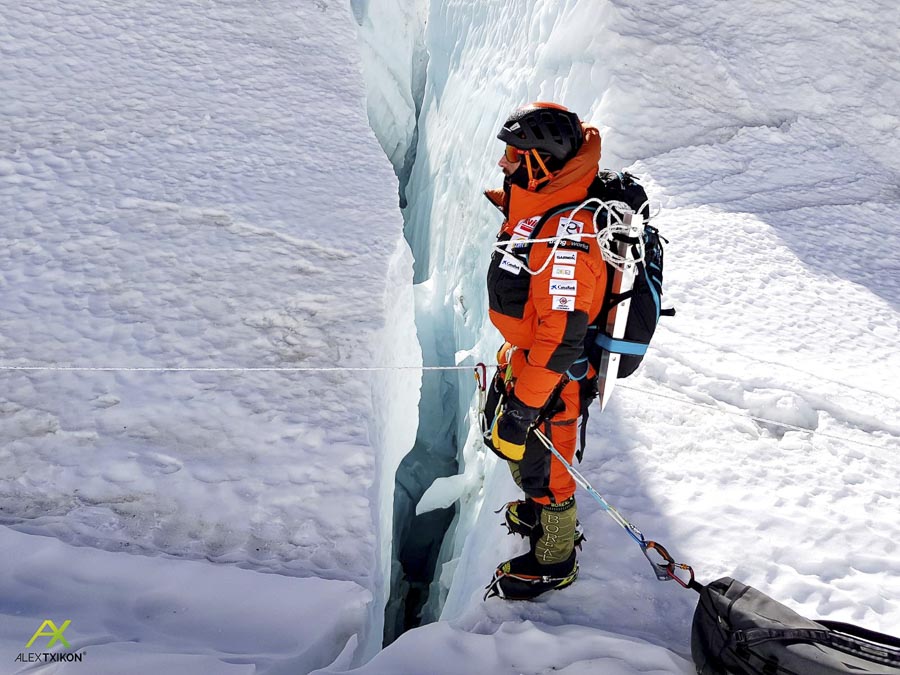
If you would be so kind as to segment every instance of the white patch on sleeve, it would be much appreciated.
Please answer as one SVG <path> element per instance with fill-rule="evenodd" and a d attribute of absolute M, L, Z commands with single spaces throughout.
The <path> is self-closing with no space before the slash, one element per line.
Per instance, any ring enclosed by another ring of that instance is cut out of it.
<path fill-rule="evenodd" d="M 524 249 L 528 240 L 528 237 L 517 234 L 513 234 L 510 239 L 510 246 L 506 249 L 514 251 L 518 249 L 520 250 Z M 513 243 L 515 242 L 522 242 L 520 243 Z"/>
<path fill-rule="evenodd" d="M 505 254 L 498 267 L 503 270 L 515 275 L 518 275 L 523 266 L 521 262 L 517 260 L 511 255 Z"/>
<path fill-rule="evenodd" d="M 559 224 L 556 236 L 559 237 L 563 237 L 577 241 L 581 240 L 580 236 L 584 230 L 584 223 L 582 222 L 566 218 L 562 218 L 559 222 Z"/>
<path fill-rule="evenodd" d="M 575 265 L 577 262 L 578 251 L 556 251 L 554 258 L 554 265 Z"/>
<path fill-rule="evenodd" d="M 569 311 L 570 312 L 575 310 L 575 301 L 572 297 L 560 295 L 554 295 L 552 309 L 555 310 Z"/>
<path fill-rule="evenodd" d="M 566 279 L 575 279 L 575 267 L 568 265 L 554 265 L 552 271 L 552 276 L 557 278 Z"/>
<path fill-rule="evenodd" d="M 550 279 L 549 288 L 549 294 L 554 295 L 568 295 L 573 296 L 577 295 L 577 289 L 578 281 L 571 280 Z"/>
<path fill-rule="evenodd" d="M 534 216 L 530 218 L 520 220 L 519 222 L 513 230 L 513 233 L 520 235 L 524 238 L 530 238 L 535 226 L 540 220 L 540 216 Z"/>

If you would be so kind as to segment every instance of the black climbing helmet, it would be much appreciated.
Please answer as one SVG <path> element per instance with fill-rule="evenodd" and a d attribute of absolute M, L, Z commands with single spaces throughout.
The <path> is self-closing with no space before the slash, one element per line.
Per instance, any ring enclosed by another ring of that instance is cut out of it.
<path fill-rule="evenodd" d="M 497 136 L 501 141 L 521 150 L 535 150 L 543 155 L 550 157 L 554 168 L 559 168 L 575 155 L 583 144 L 583 133 L 581 123 L 577 115 L 561 105 L 544 102 L 535 102 L 515 110 L 506 121 Z"/>

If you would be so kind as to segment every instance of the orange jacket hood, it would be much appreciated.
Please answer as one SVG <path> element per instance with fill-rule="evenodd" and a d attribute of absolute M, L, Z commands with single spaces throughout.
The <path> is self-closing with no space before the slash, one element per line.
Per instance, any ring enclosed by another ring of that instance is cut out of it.
<path fill-rule="evenodd" d="M 601 137 L 598 129 L 589 125 L 583 125 L 584 135 L 584 142 L 578 153 L 557 172 L 552 180 L 539 191 L 533 192 L 516 185 L 511 186 L 509 199 L 510 203 L 508 221 L 514 224 L 525 218 L 547 211 L 557 205 L 585 198 L 589 186 L 597 174 L 601 153 Z"/>

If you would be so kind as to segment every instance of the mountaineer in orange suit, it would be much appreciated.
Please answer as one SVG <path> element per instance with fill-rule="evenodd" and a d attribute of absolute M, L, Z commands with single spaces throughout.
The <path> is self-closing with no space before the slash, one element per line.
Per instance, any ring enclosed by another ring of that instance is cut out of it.
<path fill-rule="evenodd" d="M 597 174 L 601 151 L 600 131 L 581 122 L 576 114 L 553 103 L 534 103 L 518 109 L 507 119 L 497 137 L 507 145 L 498 163 L 505 176 L 503 189 L 484 192 L 487 197 L 505 215 L 489 268 L 487 282 L 491 320 L 506 341 L 499 353 L 500 367 L 490 390 L 495 396 L 486 408 L 491 430 L 489 444 L 497 455 L 507 460 L 514 479 L 525 495 L 525 499 L 507 504 L 505 518 L 510 531 L 530 538 L 530 552 L 499 564 L 487 595 L 513 599 L 530 599 L 546 591 L 565 587 L 574 582 L 578 571 L 575 548 L 583 539 L 576 516 L 575 482 L 565 468 L 531 431 L 538 427 L 570 463 L 576 451 L 578 422 L 588 383 L 596 383 L 595 372 L 583 356 L 584 339 L 590 321 L 600 312 L 606 290 L 606 268 L 596 239 L 579 235 L 596 234 L 590 211 L 574 211 L 587 197 L 589 186 Z"/>

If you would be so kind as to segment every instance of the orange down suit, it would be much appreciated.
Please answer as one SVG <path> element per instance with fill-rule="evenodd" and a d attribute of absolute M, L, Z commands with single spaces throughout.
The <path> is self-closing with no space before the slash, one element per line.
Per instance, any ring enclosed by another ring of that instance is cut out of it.
<path fill-rule="evenodd" d="M 568 236 L 553 250 L 554 243 L 533 243 L 507 247 L 508 254 L 494 250 L 488 273 L 489 317 L 507 342 L 499 355 L 501 366 L 511 361 L 514 394 L 527 406 L 542 409 L 566 372 L 581 355 L 587 326 L 601 309 L 606 287 L 606 268 L 596 238 L 578 237 L 578 233 L 595 234 L 591 213 L 583 209 L 570 218 L 575 207 L 587 198 L 587 190 L 597 172 L 601 146 L 600 134 L 594 127 L 584 125 L 585 140 L 578 153 L 555 174 L 553 179 L 536 193 L 512 184 L 508 193 L 498 190 L 485 193 L 507 216 L 498 236 L 498 242 Z M 576 485 L 566 469 L 533 435 L 528 435 L 524 458 L 518 463 L 521 485 L 527 496 L 542 504 L 560 503 L 574 494 Z M 571 380 L 561 391 L 561 403 L 554 407 L 557 412 L 541 427 L 558 451 L 571 463 L 578 437 L 577 421 L 581 410 L 579 382 Z M 545 268 L 533 276 L 524 267 L 534 271 Z"/>

